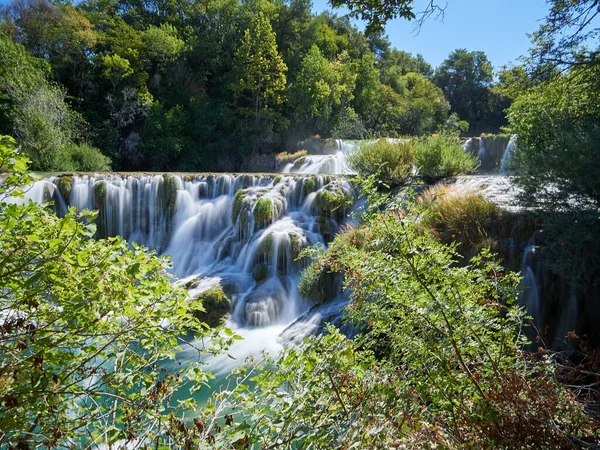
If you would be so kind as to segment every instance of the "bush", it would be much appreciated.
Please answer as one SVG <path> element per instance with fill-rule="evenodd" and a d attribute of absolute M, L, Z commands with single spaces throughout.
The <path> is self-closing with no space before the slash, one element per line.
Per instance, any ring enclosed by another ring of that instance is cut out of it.
<path fill-rule="evenodd" d="M 489 243 L 489 232 L 491 228 L 497 226 L 502 212 L 496 204 L 487 200 L 481 195 L 471 191 L 464 192 L 450 186 L 437 186 L 426 191 L 420 199 L 420 203 L 427 207 L 429 213 L 423 224 L 432 231 L 439 241 L 447 244 L 454 242 L 458 243 L 460 254 L 474 256 L 480 249 L 481 244 L 485 242 Z"/>
<path fill-rule="evenodd" d="M 102 154 L 100 150 L 87 144 L 71 144 L 64 149 L 65 167 L 69 167 L 71 171 L 92 172 L 108 172 L 111 168 L 111 159 L 107 156 Z"/>
<path fill-rule="evenodd" d="M 478 167 L 479 162 L 475 156 L 464 151 L 463 147 L 458 138 L 445 135 L 434 135 L 420 139 L 415 146 L 415 158 L 419 173 L 429 182 L 433 182 L 439 179 L 468 173 L 473 171 Z"/>
<path fill-rule="evenodd" d="M 413 172 L 414 158 L 414 150 L 412 142 L 408 141 L 392 142 L 380 138 L 376 143 L 365 143 L 361 145 L 359 149 L 349 154 L 347 159 L 349 167 L 362 175 L 376 175 L 380 181 L 390 185 L 401 185 L 405 184 Z"/>

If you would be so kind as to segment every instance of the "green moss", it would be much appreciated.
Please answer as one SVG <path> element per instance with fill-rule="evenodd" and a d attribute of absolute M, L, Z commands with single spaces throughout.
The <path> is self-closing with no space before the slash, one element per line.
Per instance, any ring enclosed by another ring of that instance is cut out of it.
<path fill-rule="evenodd" d="M 103 210 L 106 202 L 106 187 L 107 185 L 105 181 L 97 181 L 94 186 L 94 208 L 97 210 Z"/>
<path fill-rule="evenodd" d="M 293 233 L 289 234 L 292 252 L 292 258 L 295 260 L 299 255 L 303 248 L 301 236 L 298 236 L 300 235 Z"/>
<path fill-rule="evenodd" d="M 263 197 L 258 199 L 254 207 L 253 211 L 254 217 L 257 223 L 262 224 L 267 224 L 272 221 L 273 215 L 273 204 L 272 200 L 268 198 Z"/>
<path fill-rule="evenodd" d="M 233 203 L 232 208 L 231 219 L 233 224 L 235 225 L 237 221 L 239 215 L 242 209 L 243 204 L 247 194 L 245 191 L 240 189 L 235 194 Z"/>
<path fill-rule="evenodd" d="M 216 287 L 201 293 L 197 298 L 200 300 L 205 311 L 196 310 L 194 314 L 198 319 L 208 324 L 209 326 L 214 327 L 218 326 L 222 319 L 226 317 L 229 312 L 230 304 L 229 300 L 223 291 L 221 287 Z"/>
<path fill-rule="evenodd" d="M 275 185 L 276 185 L 280 182 L 282 178 L 281 176 L 278 176 L 274 178 L 273 183 Z"/>
<path fill-rule="evenodd" d="M 271 251 L 272 241 L 272 233 L 270 233 L 262 239 L 260 246 L 260 250 L 264 253 L 267 254 Z"/>
<path fill-rule="evenodd" d="M 303 156 L 294 161 L 293 166 L 293 168 L 298 169 L 302 166 L 306 159 L 306 158 L 307 157 Z"/>
<path fill-rule="evenodd" d="M 71 191 L 72 187 L 72 177 L 66 176 L 64 176 L 59 178 L 56 184 L 58 189 L 60 192 L 64 200 L 67 202 L 69 201 Z"/>
<path fill-rule="evenodd" d="M 302 190 L 303 188 L 303 193 L 305 196 L 317 190 L 317 180 L 313 177 L 309 177 L 311 178 L 305 178 L 303 181 Z"/>
<path fill-rule="evenodd" d="M 337 188 L 334 190 L 329 190 L 325 189 L 318 191 L 315 199 L 317 207 L 318 207 L 322 215 L 331 215 L 332 211 L 340 212 L 344 210 L 350 202 L 348 195 L 344 193 L 341 189 Z"/>
<path fill-rule="evenodd" d="M 298 291 L 302 298 L 313 300 L 321 304 L 326 302 L 335 298 L 338 292 L 338 278 L 336 273 L 332 273 L 315 265 L 307 267 L 302 273 L 298 285 Z"/>
<path fill-rule="evenodd" d="M 162 210 L 167 213 L 168 217 L 172 217 L 175 212 L 177 193 L 177 182 L 175 177 L 168 174 L 164 174 L 162 188 L 160 194 L 160 199 Z"/>
<path fill-rule="evenodd" d="M 253 274 L 253 278 L 258 282 L 262 281 L 268 278 L 269 274 L 269 270 L 267 266 L 266 265 L 261 263 L 255 266 L 252 273 Z"/>

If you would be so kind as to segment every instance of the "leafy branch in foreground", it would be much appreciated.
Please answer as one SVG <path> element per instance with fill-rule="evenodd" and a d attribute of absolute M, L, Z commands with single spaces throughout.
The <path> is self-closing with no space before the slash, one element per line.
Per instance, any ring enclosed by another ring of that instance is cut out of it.
<path fill-rule="evenodd" d="M 362 233 L 353 233 L 353 228 L 337 236 L 328 251 L 320 256 L 319 264 L 344 274 L 345 287 L 353 290 L 347 316 L 361 332 L 351 341 L 331 326 L 327 336 L 309 338 L 300 348 L 291 348 L 254 378 L 255 387 L 231 392 L 245 408 L 236 428 L 244 433 L 244 444 L 256 448 L 548 448 L 582 447 L 595 445 L 596 422 L 588 416 L 574 394 L 560 385 L 555 374 L 555 362 L 549 354 L 531 355 L 524 351 L 524 310 L 516 305 L 518 276 L 504 271 L 487 250 L 472 259 L 470 265 L 459 265 L 454 245 L 441 245 L 430 232 L 417 225 L 429 213 L 410 201 L 395 202 L 374 192 L 376 182 L 371 178 L 360 187 L 372 206 L 363 213 Z"/>
<path fill-rule="evenodd" d="M 173 358 L 182 345 L 181 337 L 191 329 L 198 330 L 198 339 L 209 337 L 208 327 L 195 319 L 192 310 L 202 306 L 196 302 L 188 303 L 187 292 L 173 285 L 167 273 L 169 262 L 135 244 L 131 246 L 120 237 L 94 241 L 94 213 L 70 211 L 60 220 L 44 205 L 18 203 L 22 183 L 29 181 L 26 169 L 27 161 L 17 153 L 13 139 L 3 137 L 0 141 L 0 160 L 3 169 L 11 173 L 0 188 L 0 410 L 0 447 L 36 448 L 83 447 L 132 442 L 170 444 L 167 432 L 180 410 L 194 408 L 194 400 L 174 401 L 171 396 L 188 380 L 199 386 L 210 378 L 197 363 L 167 372 L 160 367 L 162 362 Z M 230 337 L 212 341 L 213 350 L 234 338 Z M 197 348 L 198 353 L 211 350 L 203 346 Z"/>

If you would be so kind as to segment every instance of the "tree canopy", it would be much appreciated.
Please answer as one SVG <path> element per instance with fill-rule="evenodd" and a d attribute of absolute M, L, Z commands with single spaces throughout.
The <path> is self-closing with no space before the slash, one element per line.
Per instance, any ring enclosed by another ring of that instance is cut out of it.
<path fill-rule="evenodd" d="M 346 18 L 328 13 L 314 14 L 307 0 L 263 1 L 219 0 L 201 4 L 123 0 L 116 3 L 85 1 L 70 5 L 42 0 L 17 0 L 2 8 L 0 31 L 4 72 L 0 81 L 1 113 L 0 132 L 18 137 L 25 152 L 32 158 L 34 169 L 47 170 L 238 170 L 249 154 L 297 150 L 296 144 L 310 137 L 361 138 L 432 133 L 443 127 L 452 111 L 471 124 L 471 132 L 497 130 L 503 123 L 503 103 L 490 101 L 491 67 L 481 52 L 456 51 L 436 74 L 424 57 L 393 48 L 383 32 L 362 33 Z M 389 3 L 383 16 L 423 17 L 413 10 L 412 0 Z M 377 5 L 352 4 L 362 12 Z M 447 75 L 460 66 L 460 78 Z M 439 10 L 432 2 L 428 7 L 429 14 Z"/>

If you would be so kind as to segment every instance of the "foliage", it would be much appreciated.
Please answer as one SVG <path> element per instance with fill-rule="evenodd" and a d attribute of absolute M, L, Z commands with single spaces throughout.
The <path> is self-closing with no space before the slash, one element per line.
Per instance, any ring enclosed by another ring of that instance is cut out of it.
<path fill-rule="evenodd" d="M 71 144 L 64 150 L 65 156 L 68 160 L 60 163 L 59 167 L 63 170 L 68 171 L 99 172 L 106 172 L 111 170 L 111 160 L 97 149 L 87 144 Z"/>
<path fill-rule="evenodd" d="M 600 180 L 594 175 L 600 168 L 600 155 L 597 150 L 600 134 L 599 71 L 598 67 L 574 69 L 570 73 L 537 85 L 516 99 L 508 114 L 512 130 L 519 136 L 511 165 L 518 170 L 517 181 L 523 189 L 521 200 L 527 204 L 541 206 L 547 209 L 562 209 L 580 205 L 593 204 L 597 208 L 600 204 Z"/>
<path fill-rule="evenodd" d="M 312 265 L 303 270 L 298 285 L 298 293 L 305 299 L 309 299 L 321 304 L 333 299 L 339 291 L 339 284 L 335 273 L 330 273 L 327 269 Z"/>
<path fill-rule="evenodd" d="M 529 60 L 535 65 L 533 70 L 546 72 L 555 68 L 570 67 L 577 67 L 582 65 L 593 66 L 597 64 L 599 56 L 597 43 L 600 32 L 596 18 L 600 13 L 597 0 L 575 0 L 567 2 L 558 0 L 549 0 L 549 11 L 544 21 L 540 27 L 532 36 L 533 46 Z"/>
<path fill-rule="evenodd" d="M 282 152 L 275 155 L 276 161 L 277 166 L 285 165 L 290 163 L 294 163 L 299 158 L 307 156 L 308 152 L 305 150 L 300 150 L 293 153 Z"/>
<path fill-rule="evenodd" d="M 128 442 L 169 442 L 167 430 L 176 424 L 169 421 L 170 414 L 193 407 L 194 401 L 171 402 L 171 395 L 182 386 L 183 377 L 199 386 L 210 377 L 196 364 L 185 365 L 170 373 L 163 373 L 159 364 L 175 357 L 175 351 L 181 348 L 180 337 L 189 330 L 204 330 L 204 325 L 192 316 L 192 309 L 199 306 L 196 301 L 186 302 L 186 291 L 173 285 L 166 273 L 170 263 L 143 248 L 120 239 L 94 240 L 94 213 L 70 211 L 60 220 L 45 205 L 15 203 L 14 198 L 24 193 L 18 187 L 29 181 L 26 169 L 27 160 L 15 152 L 13 139 L 2 137 L 0 148 L 0 165 L 11 173 L 0 188 L 0 246 L 3 259 L 0 280 L 0 342 L 2 346 L 0 382 L 0 445 L 25 448 L 112 445 L 120 440 Z M 218 339 L 212 342 L 215 350 L 227 341 Z"/>
<path fill-rule="evenodd" d="M 383 139 L 381 139 L 374 143 L 365 143 L 358 149 L 348 155 L 348 165 L 354 170 L 360 174 L 365 175 L 376 175 L 381 182 L 391 185 L 404 185 L 413 173 L 414 157 L 414 146 L 412 142 L 408 140 L 402 140 L 397 142 L 393 142 Z"/>
<path fill-rule="evenodd" d="M 418 201 L 426 207 L 427 214 L 423 221 L 423 225 L 430 229 L 439 241 L 448 244 L 454 243 L 461 254 L 475 256 L 484 244 L 491 248 L 494 242 L 489 240 L 501 238 L 500 233 L 494 233 L 493 230 L 498 228 L 498 224 L 501 220 L 501 209 L 494 203 L 487 200 L 481 195 L 470 191 L 463 192 L 450 186 L 438 185 L 424 192 Z"/>
<path fill-rule="evenodd" d="M 249 102 L 249 110 L 254 116 L 257 125 L 260 118 L 260 113 L 271 110 L 279 105 L 283 100 L 283 94 L 286 84 L 286 75 L 287 67 L 280 56 L 276 44 L 275 36 L 268 18 L 260 11 L 251 21 L 248 29 L 246 29 L 240 46 L 236 51 L 234 58 L 234 69 L 239 75 L 239 81 L 234 85 L 233 89 L 237 98 L 246 98 Z"/>
<path fill-rule="evenodd" d="M 1 89 L 10 105 L 7 121 L 11 126 L 0 130 L 0 132 L 12 132 L 20 139 L 23 150 L 33 161 L 33 168 L 37 170 L 86 170 L 83 166 L 77 165 L 81 158 L 72 158 L 73 149 L 77 146 L 74 142 L 79 136 L 83 125 L 82 117 L 67 106 L 65 91 L 47 80 L 47 66 L 43 61 L 28 55 L 24 47 L 0 36 L 0 59 L 3 67 L 0 71 L 0 81 Z M 104 166 L 108 165 L 109 161 L 105 159 Z"/>
<path fill-rule="evenodd" d="M 388 198 L 374 197 L 375 179 L 361 185 L 361 192 L 369 194 L 372 207 L 363 212 L 363 227 L 368 230 L 368 244 L 358 245 L 338 235 L 329 251 L 319 256 L 319 263 L 344 274 L 345 287 L 353 289 L 347 316 L 362 332 L 351 341 L 333 327 L 329 327 L 327 335 L 308 339 L 301 347 L 288 348 L 276 361 L 269 360 L 257 370 L 243 368 L 233 374 L 238 383 L 251 376 L 256 385 L 250 390 L 245 387 L 220 394 L 233 396 L 235 409 L 247 412 L 224 435 L 244 434 L 244 443 L 250 446 L 288 448 L 432 448 L 436 446 L 447 448 L 518 448 L 524 445 L 534 448 L 557 448 L 594 440 L 595 425 L 571 393 L 559 385 L 551 370 L 551 360 L 547 355 L 530 359 L 522 349 L 526 341 L 522 333 L 524 310 L 514 305 L 518 277 L 504 271 L 485 250 L 466 267 L 456 264 L 453 246 L 442 245 L 428 232 L 417 226 L 423 210 L 405 202 L 402 210 Z M 388 204 L 388 210 L 381 210 L 381 204 Z"/>
<path fill-rule="evenodd" d="M 498 118 L 493 116 L 508 106 L 503 98 L 489 90 L 493 79 L 493 69 L 485 53 L 478 51 L 468 51 L 464 49 L 457 49 L 451 53 L 436 70 L 435 77 L 436 84 L 442 89 L 451 106 L 453 111 L 457 113 L 461 119 L 466 120 L 470 125 L 470 131 L 475 134 L 485 131 L 496 130 L 504 124 L 503 114 Z"/>
<path fill-rule="evenodd" d="M 122 0 L 117 3 L 85 1 L 72 5 L 41 0 L 15 0 L 5 8 L 1 20 L 3 45 L 13 48 L 2 66 L 8 82 L 0 85 L 0 132 L 14 134 L 33 159 L 34 168 L 46 170 L 72 170 L 71 161 L 62 150 L 72 144 L 87 144 L 104 152 L 115 170 L 182 171 L 239 171 L 250 154 L 285 152 L 310 136 L 359 139 L 383 136 L 425 135 L 436 131 L 446 123 L 451 108 L 442 91 L 432 82 L 433 70 L 423 57 L 392 48 L 384 34 L 364 34 L 346 17 L 313 13 L 307 1 L 248 2 L 228 0 L 198 4 Z M 501 96 L 491 96 L 485 117 L 475 125 L 490 130 L 503 118 Z M 401 0 L 385 6 L 385 17 L 403 11 L 402 17 L 413 17 L 413 2 Z M 350 5 L 356 11 L 377 13 L 377 4 L 365 5 L 361 0 Z M 434 1 L 420 18 L 441 11 Z M 451 104 L 460 116 L 465 106 Z"/>
<path fill-rule="evenodd" d="M 423 176 L 427 181 L 431 182 L 439 179 L 468 173 L 473 171 L 478 167 L 479 162 L 475 156 L 465 151 L 461 143 L 455 136 L 449 135 L 432 135 L 418 140 L 414 146 L 415 160 L 419 174 Z"/>

